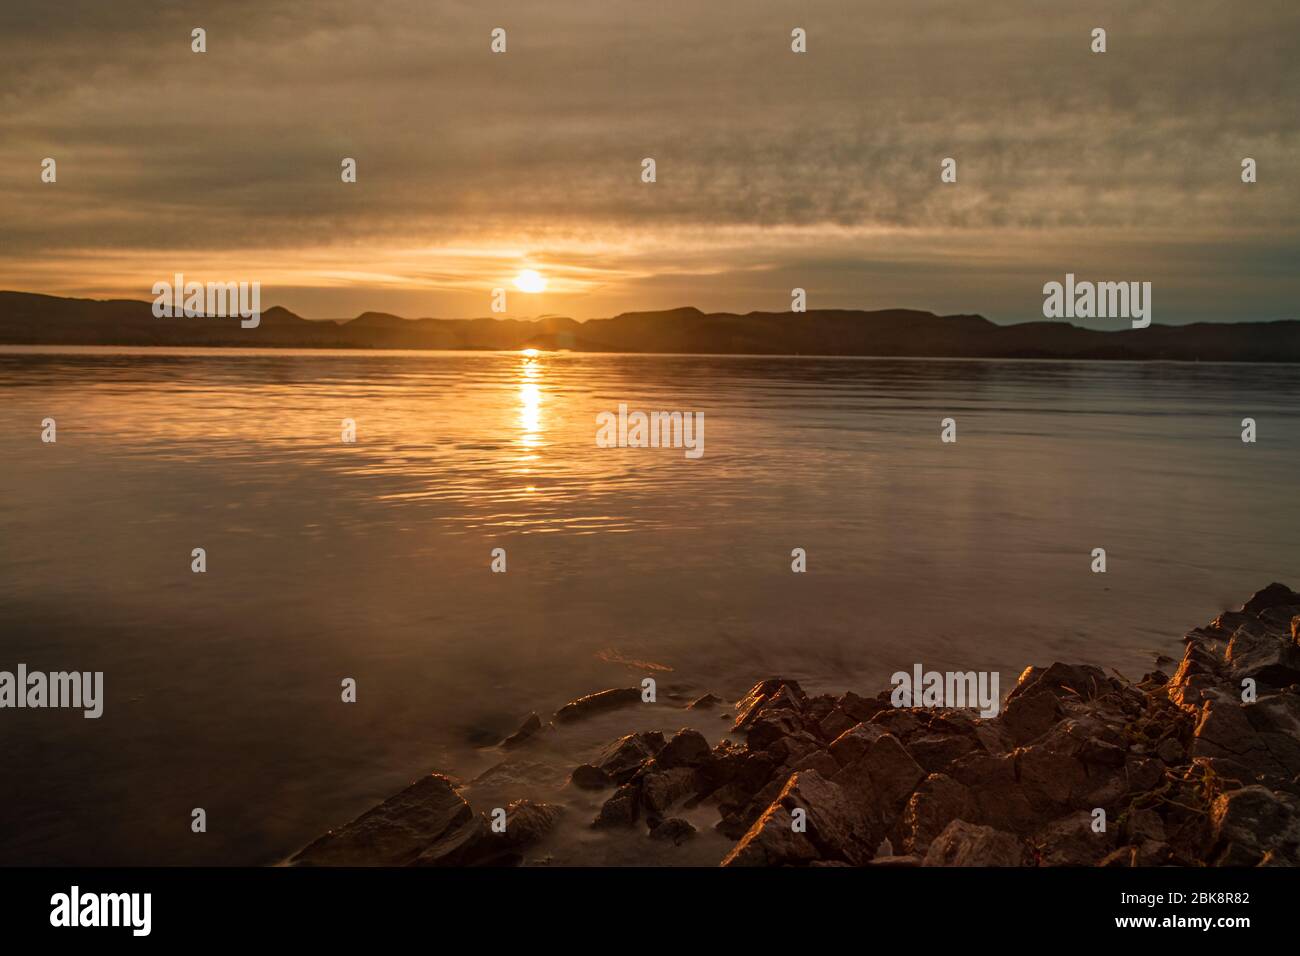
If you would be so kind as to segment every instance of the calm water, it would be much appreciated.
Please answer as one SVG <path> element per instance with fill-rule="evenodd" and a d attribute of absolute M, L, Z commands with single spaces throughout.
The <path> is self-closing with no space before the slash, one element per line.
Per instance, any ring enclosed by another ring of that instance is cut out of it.
<path fill-rule="evenodd" d="M 67 711 L 0 710 L 0 863 L 272 863 L 435 767 L 469 780 L 502 760 L 488 745 L 534 709 L 545 716 L 571 697 L 656 676 L 662 700 L 563 732 L 466 791 L 480 810 L 525 795 L 568 802 L 568 843 L 548 851 L 566 862 L 716 862 L 724 847 L 711 834 L 680 850 L 600 839 L 583 829 L 596 803 L 554 787 L 590 749 L 632 727 L 696 725 L 720 737 L 723 721 L 678 711 L 679 700 L 708 691 L 733 699 L 757 678 L 780 672 L 814 689 L 876 691 L 909 666 L 999 670 L 1005 693 L 1025 664 L 1088 660 L 1138 677 L 1159 653 L 1178 655 L 1182 633 L 1275 578 L 1297 584 L 1300 367 L 1200 365 L 488 354 L 83 351 L 50 355 L 4 349 L 0 364 L 0 668 L 104 670 L 107 704 L 98 722 Z M 705 456 L 692 462 L 678 450 L 597 449 L 594 416 L 618 406 L 705 412 Z M 1108 549 L 1109 573 L 1089 573 L 1091 548 Z M 491 548 L 507 548 L 508 574 L 489 573 Z M 790 573 L 791 548 L 808 549 L 809 573 Z M 209 833 L 190 833 L 190 808 L 207 809 Z M 1239 421 L 1256 417 L 1261 441 L 1244 446 Z M 959 442 L 940 444 L 939 420 L 957 419 Z M 358 679 L 358 703 L 339 702 L 341 678 Z M 58 444 L 40 442 L 42 418 L 58 420 Z M 207 548 L 208 573 L 190 573 L 193 547 Z M 341 418 L 357 420 L 358 443 L 340 443 Z"/>

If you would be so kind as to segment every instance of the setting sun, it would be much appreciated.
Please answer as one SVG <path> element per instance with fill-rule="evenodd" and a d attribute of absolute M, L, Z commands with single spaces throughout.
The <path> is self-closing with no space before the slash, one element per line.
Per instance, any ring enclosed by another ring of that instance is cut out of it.
<path fill-rule="evenodd" d="M 525 293 L 540 293 L 545 290 L 547 283 L 546 279 L 535 270 L 524 270 L 514 280 L 516 287 Z"/>

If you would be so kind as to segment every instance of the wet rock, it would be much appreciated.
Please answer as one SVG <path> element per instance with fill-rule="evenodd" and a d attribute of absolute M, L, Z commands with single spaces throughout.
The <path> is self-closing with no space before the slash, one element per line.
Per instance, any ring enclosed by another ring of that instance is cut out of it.
<path fill-rule="evenodd" d="M 711 749 L 705 737 L 696 730 L 684 729 L 677 732 L 658 753 L 657 758 L 659 765 L 666 768 L 681 767 L 698 767 L 710 761 Z"/>
<path fill-rule="evenodd" d="M 507 748 L 516 748 L 529 740 L 542 730 L 542 723 L 539 715 L 534 712 L 523 722 L 516 732 L 502 741 L 501 746 Z"/>
<path fill-rule="evenodd" d="M 479 815 L 475 815 L 468 822 L 445 832 L 430 845 L 423 849 L 410 865 L 434 867 L 461 867 L 515 861 L 490 841 L 488 823 Z"/>
<path fill-rule="evenodd" d="M 1010 867 L 1026 865 L 1026 856 L 1023 845 L 1014 835 L 996 830 L 991 827 L 974 825 L 956 819 L 932 842 L 923 860 L 923 866 L 984 866 Z"/>
<path fill-rule="evenodd" d="M 762 709 L 801 709 L 801 701 L 805 699 L 802 691 L 797 682 L 778 678 L 770 678 L 756 684 L 736 705 L 736 715 L 732 730 L 736 732 L 747 730 Z"/>
<path fill-rule="evenodd" d="M 493 835 L 507 847 L 517 849 L 539 841 L 551 831 L 563 812 L 559 806 L 525 800 L 511 802 L 506 808 L 506 829 L 504 833 Z"/>
<path fill-rule="evenodd" d="M 649 772 L 640 777 L 642 803 L 646 810 L 647 816 L 661 817 L 673 805 L 694 793 L 696 788 L 696 774 L 694 769 L 689 767 L 675 767 L 656 772 Z"/>
<path fill-rule="evenodd" d="M 675 817 L 664 820 L 651 830 L 649 835 L 651 839 L 670 842 L 676 845 L 680 845 L 687 840 L 693 838 L 697 832 L 696 828 L 685 819 Z"/>
<path fill-rule="evenodd" d="M 604 770 L 589 764 L 583 764 L 574 769 L 570 777 L 570 783 L 579 789 L 595 790 L 604 789 L 612 784 L 611 778 Z"/>
<path fill-rule="evenodd" d="M 345 825 L 322 836 L 293 857 L 290 862 L 295 865 L 370 866 L 400 866 L 412 863 L 426 850 L 469 827 L 461 837 L 461 843 L 469 839 L 477 819 L 469 805 L 459 794 L 448 778 L 440 774 L 432 774 L 422 778 Z"/>
<path fill-rule="evenodd" d="M 605 690 L 571 701 L 555 713 L 554 720 L 558 723 L 568 723 L 616 708 L 641 702 L 641 692 L 639 688 L 615 688 Z"/>
<path fill-rule="evenodd" d="M 610 744 L 597 758 L 594 764 L 616 783 L 625 783 L 635 775 L 646 761 L 654 757 L 663 749 L 665 742 L 662 734 L 655 732 L 630 734 Z"/>
<path fill-rule="evenodd" d="M 605 802 L 592 824 L 596 828 L 632 827 L 638 819 L 640 810 L 640 787 L 633 784 L 624 784 Z"/>

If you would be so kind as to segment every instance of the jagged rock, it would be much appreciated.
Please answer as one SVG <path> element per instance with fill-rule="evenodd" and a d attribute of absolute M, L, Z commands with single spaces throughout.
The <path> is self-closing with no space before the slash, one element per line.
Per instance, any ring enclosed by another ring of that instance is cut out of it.
<path fill-rule="evenodd" d="M 322 836 L 294 856 L 290 862 L 296 865 L 373 866 L 397 866 L 410 864 L 425 851 L 442 841 L 448 841 L 462 830 L 461 843 L 470 841 L 478 819 L 447 777 L 439 773 L 422 778 L 345 825 Z"/>
<path fill-rule="evenodd" d="M 982 823 L 999 829 L 1017 833 L 1028 833 L 1051 813 L 1038 812 L 1031 805 L 1017 777 L 1016 768 L 1017 754 L 997 755 L 973 753 L 953 763 L 948 772 L 951 777 L 968 788 L 977 808 L 976 818 Z"/>
<path fill-rule="evenodd" d="M 840 788 L 813 770 L 792 775 L 776 799 L 724 860 L 722 865 L 777 865 L 805 862 L 815 859 L 837 859 L 857 865 L 865 863 L 883 837 L 882 833 L 870 823 Z M 792 833 L 792 811 L 801 809 L 805 812 L 806 832 Z"/>
<path fill-rule="evenodd" d="M 790 812 L 779 803 L 772 804 L 762 816 L 745 834 L 721 862 L 720 866 L 772 866 L 810 863 L 819 859 L 820 853 L 807 834 L 794 832 Z"/>
<path fill-rule="evenodd" d="M 923 866 L 1021 866 L 1025 864 L 1025 851 L 1020 841 L 1011 834 L 996 830 L 992 827 L 973 825 L 961 820 L 955 820 L 932 842 L 923 860 Z"/>
<path fill-rule="evenodd" d="M 852 692 L 847 692 L 837 700 L 837 707 L 852 719 L 856 723 L 868 722 L 879 712 L 889 709 L 888 693 L 876 698 L 864 698 Z"/>
<path fill-rule="evenodd" d="M 1214 843 L 1213 863 L 1225 866 L 1254 866 L 1269 852 L 1293 862 L 1300 862 L 1300 802 L 1288 794 L 1275 793 L 1264 786 L 1253 785 L 1223 793 L 1212 804 L 1210 818 Z"/>
<path fill-rule="evenodd" d="M 845 711 L 837 706 L 818 725 L 819 732 L 824 739 L 833 740 L 845 731 L 850 729 L 858 722 Z"/>
<path fill-rule="evenodd" d="M 559 723 L 571 722 L 619 707 L 640 702 L 642 693 L 639 688 L 616 688 L 605 690 L 571 701 L 555 713 L 554 720 Z"/>
<path fill-rule="evenodd" d="M 534 712 L 523 722 L 516 732 L 502 741 L 501 746 L 507 748 L 515 748 L 526 742 L 543 729 L 539 715 Z"/>
<path fill-rule="evenodd" d="M 1232 681 L 1239 686 L 1244 678 L 1253 678 L 1260 684 L 1272 687 L 1286 687 L 1300 679 L 1300 647 L 1291 637 L 1259 627 L 1241 626 L 1234 632 L 1226 651 L 1225 661 L 1231 669 Z"/>
<path fill-rule="evenodd" d="M 732 730 L 736 732 L 747 730 L 762 709 L 800 709 L 804 695 L 797 682 L 778 678 L 770 678 L 756 684 L 736 705 L 736 715 Z"/>
<path fill-rule="evenodd" d="M 667 769 L 648 772 L 639 778 L 642 801 L 648 816 L 660 817 L 672 806 L 696 791 L 696 771 L 689 767 L 675 767 Z M 647 769 L 655 766 L 650 764 Z"/>
<path fill-rule="evenodd" d="M 665 819 L 652 829 L 649 834 L 651 839 L 670 842 L 679 845 L 696 835 L 697 830 L 691 823 L 684 819 L 675 817 Z"/>
<path fill-rule="evenodd" d="M 625 783 L 635 775 L 646 761 L 654 757 L 663 749 L 665 742 L 662 734 L 657 732 L 629 734 L 610 744 L 598 757 L 595 765 L 617 783 Z"/>
<path fill-rule="evenodd" d="M 1249 615 L 1258 615 L 1262 612 L 1276 606 L 1300 604 L 1300 595 L 1280 583 L 1274 582 L 1252 595 L 1243 606 L 1242 613 Z"/>
<path fill-rule="evenodd" d="M 640 787 L 633 784 L 624 784 L 605 802 L 591 826 L 598 828 L 631 827 L 637 822 L 640 809 Z"/>
<path fill-rule="evenodd" d="M 955 760 L 981 747 L 974 737 L 947 733 L 922 733 L 909 739 L 905 748 L 920 766 L 928 772 L 942 772 Z"/>
<path fill-rule="evenodd" d="M 684 729 L 677 732 L 663 747 L 656 756 L 659 765 L 666 768 L 681 767 L 698 767 L 710 761 L 711 749 L 705 737 L 696 730 Z"/>
<path fill-rule="evenodd" d="M 1061 704 L 1056 695 L 1045 690 L 1009 697 L 1007 704 L 1001 715 L 1002 724 L 1009 730 L 1016 744 L 1028 744 L 1042 736 L 1063 718 L 1064 714 Z"/>
<path fill-rule="evenodd" d="M 903 848 L 913 853 L 924 854 L 933 840 L 955 819 L 971 820 L 977 818 L 978 810 L 970 789 L 945 774 L 931 773 L 917 788 L 910 798 L 902 816 Z"/>
<path fill-rule="evenodd" d="M 830 744 L 830 753 L 843 769 L 835 777 L 836 782 L 853 792 L 860 793 L 863 798 L 876 800 L 874 808 L 888 824 L 918 783 L 925 778 L 926 772 L 912 757 L 895 736 L 876 723 L 858 724 Z"/>

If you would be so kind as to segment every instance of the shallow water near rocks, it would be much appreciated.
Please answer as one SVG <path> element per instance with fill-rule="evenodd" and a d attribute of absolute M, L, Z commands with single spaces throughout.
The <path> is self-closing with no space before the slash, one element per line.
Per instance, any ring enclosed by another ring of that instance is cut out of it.
<path fill-rule="evenodd" d="M 535 710 L 545 718 L 570 698 L 655 677 L 661 700 L 568 725 L 509 757 L 535 765 L 466 787 L 477 811 L 520 797 L 564 801 L 569 810 L 557 836 L 528 853 L 530 863 L 716 863 L 730 844 L 707 829 L 681 848 L 587 830 L 601 796 L 556 786 L 606 742 L 634 730 L 694 726 L 716 741 L 730 722 L 679 708 L 706 691 L 731 701 L 772 673 L 799 679 L 807 691 L 876 693 L 897 669 L 998 670 L 1004 695 L 1027 663 L 1092 662 L 1137 679 L 1157 654 L 1180 655 L 1180 636 L 1272 579 L 1297 585 L 1295 478 L 1300 460 L 1300 367 L 1282 366 L 474 353 L 369 353 L 0 349 L 0 669 L 104 670 L 106 710 L 98 721 L 67 710 L 0 713 L 0 863 L 272 863 L 435 768 L 468 783 L 506 757 L 492 746 Z M 633 409 L 704 412 L 706 453 L 595 447 L 596 416 L 625 402 Z M 1108 573 L 1089 573 L 1092 548 L 1107 548 Z M 808 574 L 790 573 L 793 547 L 808 549 Z M 341 678 L 358 680 L 357 704 L 339 702 Z M 957 419 L 958 443 L 939 442 L 941 418 Z M 507 574 L 488 571 L 493 547 L 508 550 Z M 207 809 L 208 833 L 190 833 L 191 808 Z M 1240 442 L 1242 417 L 1258 420 L 1259 442 Z M 190 573 L 192 548 L 207 549 L 208 573 Z M 40 443 L 43 418 L 58 420 L 58 443 Z M 340 443 L 341 419 L 357 421 L 358 443 Z"/>

